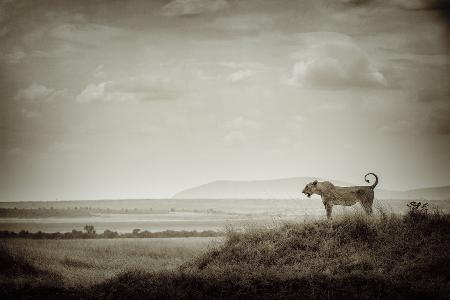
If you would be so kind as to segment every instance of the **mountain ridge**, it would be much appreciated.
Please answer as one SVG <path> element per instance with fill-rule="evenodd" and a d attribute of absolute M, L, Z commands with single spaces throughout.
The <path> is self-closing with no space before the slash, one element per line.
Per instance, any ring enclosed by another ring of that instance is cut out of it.
<path fill-rule="evenodd" d="M 211 182 L 186 189 L 174 194 L 172 198 L 179 199 L 252 199 L 250 198 L 261 199 L 302 199 L 307 197 L 301 193 L 304 186 L 308 183 L 316 179 L 320 181 L 327 180 L 322 178 L 312 177 L 291 177 L 284 178 L 261 180 L 216 180 Z M 446 186 L 430 187 L 405 190 L 406 191 L 398 190 L 375 189 L 375 197 L 381 199 L 417 199 L 440 200 L 450 199 L 450 185 Z M 330 180 L 334 185 L 345 186 L 354 186 L 355 184 L 348 182 L 337 180 Z M 358 184 L 360 185 L 370 185 L 373 181 L 369 183 Z"/>

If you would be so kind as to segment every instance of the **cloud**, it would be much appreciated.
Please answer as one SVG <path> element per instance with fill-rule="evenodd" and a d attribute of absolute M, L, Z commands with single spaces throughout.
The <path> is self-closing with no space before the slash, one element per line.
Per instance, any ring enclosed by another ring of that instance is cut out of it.
<path fill-rule="evenodd" d="M 286 128 L 292 130 L 296 131 L 304 129 L 308 124 L 310 124 L 305 116 L 297 114 L 286 119 L 285 123 L 284 124 Z M 284 136 L 279 139 L 280 144 L 286 145 L 288 143 L 289 139 L 285 136 Z"/>
<path fill-rule="evenodd" d="M 5 54 L 0 54 L 0 60 L 8 64 L 19 64 L 24 62 L 28 62 L 29 58 L 51 58 L 68 56 L 77 54 L 77 49 L 73 45 L 66 43 L 60 44 L 47 51 L 39 50 L 29 50 L 26 52 L 21 49 L 17 49 Z"/>
<path fill-rule="evenodd" d="M 223 124 L 222 128 L 226 129 L 228 132 L 223 138 L 225 145 L 230 146 L 238 146 L 242 144 L 246 141 L 248 137 L 263 128 L 263 124 L 257 121 L 251 120 L 242 116 L 240 116 L 233 119 L 227 121 Z"/>
<path fill-rule="evenodd" d="M 418 108 L 414 111 L 410 112 L 409 116 L 403 118 L 387 124 L 381 127 L 378 131 L 378 133 L 388 135 L 427 135 L 431 134 L 436 135 L 450 135 L 450 120 L 448 117 L 450 114 L 450 105 L 447 103 L 439 103 L 436 105 L 432 106 L 428 103 L 427 107 Z M 426 103 L 422 103 L 424 106 Z"/>
<path fill-rule="evenodd" d="M 180 16 L 195 15 L 215 13 L 228 8 L 229 6 L 228 2 L 224 0 L 175 0 L 162 7 L 161 11 L 163 15 L 170 16 Z"/>
<path fill-rule="evenodd" d="M 103 64 L 99 64 L 101 65 L 98 65 L 94 72 L 94 77 L 97 79 L 104 79 L 106 76 L 107 75 L 104 69 L 104 65 Z"/>
<path fill-rule="evenodd" d="M 42 116 L 41 113 L 24 109 L 23 109 L 20 111 L 23 117 L 27 119 L 37 119 L 41 117 Z"/>
<path fill-rule="evenodd" d="M 248 80 L 256 74 L 263 73 L 269 69 L 266 65 L 257 62 L 243 61 L 234 62 L 232 61 L 224 61 L 218 62 L 216 61 L 212 62 L 208 61 L 208 62 L 193 64 L 193 73 L 201 79 L 204 80 L 226 81 L 235 83 L 238 82 Z"/>
<path fill-rule="evenodd" d="M 450 1 L 446 0 L 395 0 L 394 2 L 400 7 L 405 9 L 414 10 L 440 9 L 448 9 L 450 6 Z"/>
<path fill-rule="evenodd" d="M 29 87 L 19 90 L 15 98 L 17 100 L 31 103 L 36 102 L 41 102 L 39 103 L 46 102 L 51 102 L 63 98 L 67 96 L 67 90 L 58 90 L 51 88 L 49 88 L 43 85 L 35 83 L 32 83 Z"/>
<path fill-rule="evenodd" d="M 338 0 L 338 2 L 342 4 L 355 5 L 355 6 L 359 5 L 363 5 L 373 3 L 379 6 L 384 6 L 382 5 L 388 6 L 391 4 L 404 9 L 413 10 L 420 10 L 441 9 L 445 9 L 450 7 L 450 1 L 446 0 L 395 0 L 390 3 L 388 0 L 385 4 L 383 1 L 371 0 Z"/>
<path fill-rule="evenodd" d="M 245 142 L 246 138 L 246 136 L 243 132 L 235 130 L 233 131 L 231 131 L 224 136 L 223 139 L 225 145 L 230 146 L 238 146 Z"/>
<path fill-rule="evenodd" d="M 241 130 L 258 130 L 262 128 L 262 124 L 259 122 L 252 120 L 250 120 L 241 116 L 240 116 L 236 118 L 228 121 L 224 123 L 223 127 L 227 129 L 243 131 Z"/>
<path fill-rule="evenodd" d="M 241 62 L 227 61 L 224 61 L 216 63 L 217 62 L 215 62 L 211 64 L 216 65 L 223 67 L 235 69 L 247 68 L 258 69 L 264 69 L 268 68 L 263 64 L 258 62 Z"/>
<path fill-rule="evenodd" d="M 341 111 L 345 110 L 346 105 L 344 103 L 335 101 L 333 102 L 329 102 L 322 104 L 317 107 L 317 109 L 322 110 L 328 111 L 332 111 L 336 112 L 337 111 Z"/>
<path fill-rule="evenodd" d="M 136 103 L 145 101 L 160 100 L 170 100 L 176 98 L 177 92 L 174 88 L 170 86 L 168 81 L 140 78 L 130 78 L 122 80 L 110 81 L 97 84 L 90 84 L 77 96 L 76 100 L 81 103 L 92 103 L 96 102 L 103 103 Z"/>
<path fill-rule="evenodd" d="M 48 149 L 50 152 L 69 153 L 75 154 L 79 154 L 89 148 L 88 145 L 79 143 L 64 142 L 58 141 L 50 145 L 49 145 Z"/>
<path fill-rule="evenodd" d="M 419 133 L 415 126 L 411 121 L 403 120 L 399 120 L 395 122 L 388 125 L 385 125 L 378 129 L 378 133 L 384 135 L 400 135 L 408 133 L 418 134 Z"/>
<path fill-rule="evenodd" d="M 372 2 L 372 0 L 339 0 L 338 2 L 343 4 L 356 5 L 361 5 L 366 4 L 370 2 Z"/>
<path fill-rule="evenodd" d="M 247 79 L 255 74 L 256 72 L 252 70 L 238 70 L 230 75 L 228 78 L 229 81 L 234 82 L 242 81 Z"/>
<path fill-rule="evenodd" d="M 386 80 L 384 76 L 376 67 L 363 50 L 350 41 L 343 41 L 341 42 L 331 42 L 319 44 L 312 47 L 305 53 L 300 55 L 301 60 L 294 64 L 293 68 L 292 75 L 288 82 L 291 84 L 307 87 L 320 88 L 333 88 L 351 86 L 386 86 Z"/>
<path fill-rule="evenodd" d="M 1 55 L 1 60 L 8 64 L 17 64 L 22 62 L 27 56 L 27 55 L 24 51 L 20 49 L 16 49 L 6 54 Z"/>
<path fill-rule="evenodd" d="M 450 103 L 446 102 L 439 105 L 433 110 L 431 112 L 428 117 L 428 128 L 430 128 L 432 133 L 446 135 L 450 135 L 450 118 L 448 117 L 450 114 Z"/>
<path fill-rule="evenodd" d="M 119 36 L 124 33 L 124 31 L 113 27 L 95 24 L 94 23 L 80 24 L 64 23 L 54 28 L 51 32 L 51 36 L 54 38 L 74 43 L 92 45 L 100 45 L 111 38 Z"/>
<path fill-rule="evenodd" d="M 211 27 L 224 31 L 228 32 L 243 33 L 254 33 L 258 31 L 270 31 L 275 25 L 274 18 L 266 15 L 258 14 L 250 14 L 248 15 L 229 15 L 217 18 L 211 23 Z"/>
<path fill-rule="evenodd" d="M 450 100 L 450 91 L 448 88 L 444 89 L 440 89 L 436 87 L 432 88 L 430 87 L 428 88 L 422 88 L 417 91 L 416 97 L 417 101 L 422 102 L 429 102 L 444 101 L 448 101 L 449 98 Z"/>

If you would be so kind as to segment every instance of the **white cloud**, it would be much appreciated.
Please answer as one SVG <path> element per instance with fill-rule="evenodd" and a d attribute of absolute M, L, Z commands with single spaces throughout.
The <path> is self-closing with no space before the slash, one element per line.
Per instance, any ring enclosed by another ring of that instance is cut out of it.
<path fill-rule="evenodd" d="M 286 118 L 285 125 L 287 129 L 290 129 L 295 131 L 302 130 L 308 125 L 308 123 L 306 117 L 302 115 L 296 115 L 289 118 Z M 289 139 L 285 136 L 281 138 L 280 137 L 279 142 L 282 144 L 286 144 L 286 143 Z"/>
<path fill-rule="evenodd" d="M 339 0 L 339 2 L 346 4 L 362 4 L 371 0 Z"/>
<path fill-rule="evenodd" d="M 256 72 L 252 70 L 238 70 L 230 75 L 228 78 L 229 81 L 234 82 L 242 81 L 247 79 L 255 74 Z"/>
<path fill-rule="evenodd" d="M 143 126 L 137 130 L 137 134 L 147 136 L 153 136 L 157 135 L 160 130 L 157 126 L 153 125 L 148 125 L 148 124 Z"/>
<path fill-rule="evenodd" d="M 263 64 L 258 62 L 241 62 L 227 61 L 223 61 L 218 63 L 215 62 L 212 64 L 216 65 L 216 64 L 223 67 L 235 69 L 245 68 L 260 69 L 264 69 L 268 68 Z"/>
<path fill-rule="evenodd" d="M 435 106 L 419 107 L 412 109 L 411 107 L 409 114 L 401 119 L 389 123 L 378 129 L 378 134 L 389 135 L 449 135 L 450 133 L 450 122 L 448 117 L 450 113 L 450 105 L 446 103 L 443 103 Z"/>
<path fill-rule="evenodd" d="M 262 124 L 259 122 L 252 120 L 250 120 L 241 116 L 240 116 L 236 118 L 225 122 L 223 127 L 227 129 L 236 130 L 240 131 L 243 130 L 258 130 L 262 128 Z"/>
<path fill-rule="evenodd" d="M 104 69 L 104 65 L 102 64 L 98 66 L 97 67 L 94 72 L 94 77 L 98 79 L 104 79 L 106 77 L 106 73 Z"/>
<path fill-rule="evenodd" d="M 77 96 L 76 100 L 81 103 L 102 102 L 107 102 L 108 100 L 105 96 L 105 91 L 104 87 L 106 83 L 101 83 L 97 85 L 95 84 L 90 84 Z"/>
<path fill-rule="evenodd" d="M 24 109 L 22 109 L 21 112 L 22 116 L 27 119 L 36 119 L 41 117 L 41 114 L 38 112 L 28 110 Z"/>
<path fill-rule="evenodd" d="M 19 90 L 14 99 L 27 102 L 51 102 L 63 98 L 67 96 L 67 90 L 56 90 L 52 88 L 49 88 L 43 85 L 35 83 L 32 83 L 29 87 Z"/>
<path fill-rule="evenodd" d="M 220 17 L 215 20 L 211 25 L 211 26 L 220 30 L 226 31 L 245 32 L 252 32 L 272 29 L 274 26 L 274 21 L 271 17 L 263 15 L 258 15 L 253 14 L 249 15 L 239 15 Z"/>
<path fill-rule="evenodd" d="M 399 6 L 402 8 L 407 9 L 413 10 L 430 9 L 443 8 L 448 7 L 448 3 L 449 4 L 447 0 L 395 0 L 394 2 Z"/>
<path fill-rule="evenodd" d="M 168 100 L 176 98 L 177 94 L 176 90 L 170 86 L 168 81 L 142 78 L 128 78 L 128 79 L 104 82 L 99 84 L 89 84 L 77 97 L 77 101 L 81 103 L 91 103 L 95 102 L 112 103 L 136 103 L 144 101 L 161 100 Z"/>
<path fill-rule="evenodd" d="M 246 141 L 248 136 L 253 134 L 263 128 L 263 124 L 259 122 L 245 118 L 245 117 L 240 116 L 233 119 L 227 121 L 223 124 L 222 128 L 227 129 L 227 134 L 222 138 L 226 146 L 237 146 L 242 144 Z"/>
<path fill-rule="evenodd" d="M 375 65 L 369 58 L 364 51 L 353 43 L 348 41 L 340 42 L 329 42 L 316 45 L 300 55 L 301 60 L 294 64 L 292 75 L 288 82 L 291 84 L 307 87 L 328 88 L 332 88 L 350 86 L 385 86 L 386 82 L 385 78 L 381 72 L 379 72 Z"/>
<path fill-rule="evenodd" d="M 86 44 L 93 45 L 100 45 L 111 38 L 118 36 L 124 33 L 123 30 L 118 29 L 113 27 L 95 24 L 91 23 L 85 24 L 78 24 L 66 23 L 58 26 L 54 28 L 51 32 L 51 36 L 57 39 L 63 40 L 74 43 Z"/>
<path fill-rule="evenodd" d="M 6 54 L 1 55 L 1 60 L 8 64 L 17 64 L 22 62 L 27 56 L 27 55 L 24 51 L 20 49 L 17 49 L 13 51 Z"/>
<path fill-rule="evenodd" d="M 332 101 L 325 103 L 318 106 L 319 111 L 320 110 L 331 111 L 342 111 L 344 110 L 346 105 L 340 101 L 335 101 L 331 102 Z"/>
<path fill-rule="evenodd" d="M 30 58 L 45 58 L 62 57 L 66 56 L 75 55 L 78 50 L 72 45 L 68 43 L 62 43 L 47 51 L 39 50 L 29 50 L 26 52 L 21 49 L 17 49 L 5 54 L 0 54 L 0 60 L 8 64 L 18 64 L 23 62 Z"/>
<path fill-rule="evenodd" d="M 445 102 L 449 100 L 450 98 L 450 91 L 447 86 L 443 88 L 439 86 L 434 86 L 432 87 L 425 87 L 427 88 L 422 87 L 418 89 L 418 91 L 414 92 L 417 94 L 412 96 L 415 96 L 418 102 L 430 102 L 441 101 Z"/>
<path fill-rule="evenodd" d="M 230 146 L 237 146 L 242 144 L 246 139 L 246 135 L 241 131 L 233 130 L 226 134 L 223 138 L 225 145 Z"/>
<path fill-rule="evenodd" d="M 222 10 L 227 9 L 229 6 L 228 2 L 224 0 L 176 0 L 169 3 L 162 8 L 162 14 L 168 16 L 174 16 L 195 15 L 202 14 L 215 13 Z"/>
<path fill-rule="evenodd" d="M 34 29 L 24 34 L 22 38 L 23 44 L 30 48 L 31 48 L 44 39 L 46 34 L 48 33 L 50 26 L 49 24 L 42 24 L 41 26 L 37 26 L 33 28 Z"/>
<path fill-rule="evenodd" d="M 81 152 L 86 150 L 89 148 L 88 145 L 79 143 L 64 142 L 58 141 L 50 145 L 49 146 L 49 150 L 50 152 L 71 153 L 81 153 Z"/>
<path fill-rule="evenodd" d="M 257 74 L 267 71 L 269 68 L 262 63 L 246 61 L 225 61 L 217 62 L 212 62 L 196 63 L 192 64 L 193 70 L 192 72 L 202 80 L 228 81 L 234 83 L 247 80 Z"/>
<path fill-rule="evenodd" d="M 391 124 L 382 126 L 382 127 L 378 129 L 378 133 L 384 135 L 396 135 L 412 133 L 413 134 L 418 134 L 418 132 L 413 123 L 409 121 L 405 120 L 400 120 Z"/>
<path fill-rule="evenodd" d="M 450 135 L 450 118 L 448 117 L 450 114 L 450 103 L 446 102 L 436 106 L 432 110 L 428 116 L 428 120 L 427 125 L 429 132 L 436 134 Z"/>

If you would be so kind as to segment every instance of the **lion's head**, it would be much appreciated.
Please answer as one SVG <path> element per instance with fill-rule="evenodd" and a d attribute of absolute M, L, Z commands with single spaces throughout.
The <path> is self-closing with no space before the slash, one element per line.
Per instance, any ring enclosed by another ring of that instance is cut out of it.
<path fill-rule="evenodd" d="M 317 187 L 318 181 L 316 180 L 312 182 L 307 184 L 303 190 L 302 193 L 303 193 L 309 197 L 307 198 L 310 198 L 312 194 L 317 193 Z"/>

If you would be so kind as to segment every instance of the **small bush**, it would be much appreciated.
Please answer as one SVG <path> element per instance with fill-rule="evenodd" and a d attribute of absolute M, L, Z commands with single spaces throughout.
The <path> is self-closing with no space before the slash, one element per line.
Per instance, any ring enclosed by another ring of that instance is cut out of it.
<path fill-rule="evenodd" d="M 408 202 L 407 206 L 409 209 L 407 213 L 406 217 L 412 221 L 420 221 L 428 218 L 428 203 L 424 203 L 413 201 L 409 203 Z"/>
<path fill-rule="evenodd" d="M 92 236 L 94 236 L 96 233 L 95 229 L 93 225 L 85 225 L 83 229 L 86 231 L 87 235 Z"/>

